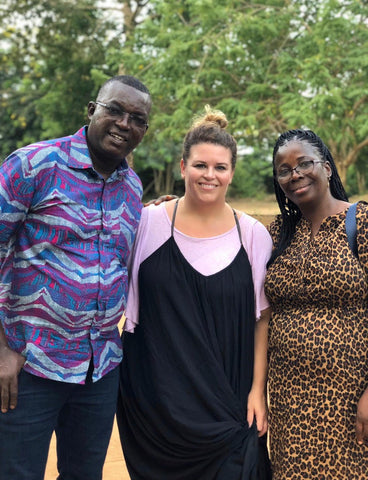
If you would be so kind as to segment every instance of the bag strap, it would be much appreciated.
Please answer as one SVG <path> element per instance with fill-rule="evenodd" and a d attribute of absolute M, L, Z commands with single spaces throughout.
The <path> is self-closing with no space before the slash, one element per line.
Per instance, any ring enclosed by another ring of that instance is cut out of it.
<path fill-rule="evenodd" d="M 355 256 L 358 257 L 357 238 L 356 212 L 357 203 L 353 203 L 349 208 L 347 212 L 346 218 L 345 225 L 349 246 Z"/>

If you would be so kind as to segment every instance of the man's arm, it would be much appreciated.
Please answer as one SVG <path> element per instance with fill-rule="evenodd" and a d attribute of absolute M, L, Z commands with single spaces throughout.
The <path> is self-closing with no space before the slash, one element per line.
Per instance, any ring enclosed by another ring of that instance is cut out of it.
<path fill-rule="evenodd" d="M 29 170 L 29 163 L 24 154 L 13 153 L 2 164 L 0 170 L 0 291 L 0 303 L 6 300 L 9 289 L 9 283 L 7 269 L 12 268 L 12 262 L 6 262 L 10 250 L 9 242 L 25 218 L 32 202 L 34 191 L 34 179 Z M 20 354 L 10 349 L 2 324 L 0 322 L 0 408 L 3 413 L 15 408 L 17 404 L 18 388 L 18 375 L 24 364 L 25 358 Z"/>
<path fill-rule="evenodd" d="M 0 396 L 1 412 L 6 413 L 10 407 L 10 409 L 14 409 L 17 404 L 18 388 L 18 375 L 26 359 L 21 355 L 9 348 L 7 340 L 2 326 L 0 323 Z"/>

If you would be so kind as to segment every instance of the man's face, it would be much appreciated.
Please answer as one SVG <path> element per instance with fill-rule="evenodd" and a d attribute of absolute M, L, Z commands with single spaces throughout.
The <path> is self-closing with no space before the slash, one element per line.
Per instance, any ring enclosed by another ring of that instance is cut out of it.
<path fill-rule="evenodd" d="M 134 88 L 117 81 L 109 83 L 99 94 L 97 102 L 90 102 L 88 106 L 88 115 L 90 122 L 87 133 L 87 141 L 94 167 L 100 173 L 111 173 L 122 161 L 141 141 L 147 129 L 148 118 L 151 106 L 151 100 L 149 95 Z"/>

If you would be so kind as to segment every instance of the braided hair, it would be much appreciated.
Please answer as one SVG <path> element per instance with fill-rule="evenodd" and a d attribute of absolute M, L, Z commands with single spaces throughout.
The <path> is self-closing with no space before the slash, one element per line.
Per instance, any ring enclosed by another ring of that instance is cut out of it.
<path fill-rule="evenodd" d="M 267 266 L 270 266 L 279 255 L 290 245 L 296 229 L 296 226 L 302 215 L 298 206 L 286 197 L 277 180 L 275 164 L 275 158 L 280 148 L 291 141 L 307 142 L 317 150 L 322 161 L 328 161 L 331 167 L 330 188 L 332 196 L 339 200 L 348 201 L 348 198 L 340 178 L 333 158 L 329 150 L 320 137 L 310 130 L 295 129 L 287 131 L 281 134 L 276 142 L 273 151 L 273 179 L 276 198 L 279 206 L 282 218 L 282 223 L 278 240 Z"/>

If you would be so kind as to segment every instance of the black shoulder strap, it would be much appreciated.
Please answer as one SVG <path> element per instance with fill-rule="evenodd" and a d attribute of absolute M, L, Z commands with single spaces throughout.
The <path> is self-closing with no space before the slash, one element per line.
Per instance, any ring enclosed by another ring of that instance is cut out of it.
<path fill-rule="evenodd" d="M 235 210 L 232 208 L 234 216 L 237 229 L 240 242 L 241 246 L 243 244 L 242 241 L 242 237 L 241 230 L 238 218 Z"/>
<path fill-rule="evenodd" d="M 348 240 L 349 246 L 355 256 L 358 257 L 357 240 L 357 234 L 356 215 L 356 211 L 357 203 L 353 203 L 349 208 L 347 212 L 345 224 Z"/>
<path fill-rule="evenodd" d="M 174 232 L 174 227 L 177 211 L 179 200 L 179 198 L 178 198 L 175 203 L 172 219 L 171 226 L 171 236 L 173 236 Z"/>

